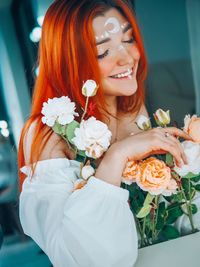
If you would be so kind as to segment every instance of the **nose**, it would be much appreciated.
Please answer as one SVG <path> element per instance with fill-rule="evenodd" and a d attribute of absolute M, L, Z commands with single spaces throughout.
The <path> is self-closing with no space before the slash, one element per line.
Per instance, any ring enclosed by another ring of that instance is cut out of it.
<path fill-rule="evenodd" d="M 121 65 L 129 65 L 133 64 L 133 58 L 131 54 L 127 48 L 122 45 L 121 44 L 118 48 L 118 64 Z"/>

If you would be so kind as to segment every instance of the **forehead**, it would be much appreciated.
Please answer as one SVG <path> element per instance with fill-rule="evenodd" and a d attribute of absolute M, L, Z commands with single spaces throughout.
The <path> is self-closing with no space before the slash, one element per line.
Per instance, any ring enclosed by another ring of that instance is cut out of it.
<path fill-rule="evenodd" d="M 98 16 L 93 19 L 93 26 L 94 34 L 97 36 L 102 34 L 106 29 L 110 30 L 113 28 L 113 24 L 115 26 L 117 26 L 119 22 L 119 25 L 121 25 L 128 21 L 124 18 L 124 17 L 117 9 L 113 8 L 104 13 L 104 16 Z"/>

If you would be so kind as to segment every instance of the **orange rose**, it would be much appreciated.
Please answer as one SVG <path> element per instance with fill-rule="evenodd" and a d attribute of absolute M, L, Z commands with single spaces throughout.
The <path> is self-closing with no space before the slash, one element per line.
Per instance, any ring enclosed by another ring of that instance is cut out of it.
<path fill-rule="evenodd" d="M 122 175 L 122 182 L 123 182 L 129 185 L 136 181 L 136 178 L 139 177 L 140 177 L 140 168 L 139 164 L 135 161 L 128 161 L 126 164 L 125 168 Z"/>
<path fill-rule="evenodd" d="M 200 118 L 199 118 L 195 115 L 194 114 L 191 118 L 190 115 L 186 115 L 184 119 L 184 131 L 187 133 L 192 137 L 193 141 L 200 144 Z"/>
<path fill-rule="evenodd" d="M 74 184 L 74 188 L 73 191 L 75 191 L 82 188 L 87 184 L 87 180 L 79 179 L 78 178 Z"/>
<path fill-rule="evenodd" d="M 140 166 L 141 175 L 136 178 L 136 182 L 141 189 L 148 192 L 153 195 L 158 195 L 163 193 L 163 195 L 165 191 L 168 187 L 170 183 L 171 179 L 171 172 L 170 168 L 166 166 L 164 162 L 153 157 L 150 157 L 143 161 L 141 161 Z"/>

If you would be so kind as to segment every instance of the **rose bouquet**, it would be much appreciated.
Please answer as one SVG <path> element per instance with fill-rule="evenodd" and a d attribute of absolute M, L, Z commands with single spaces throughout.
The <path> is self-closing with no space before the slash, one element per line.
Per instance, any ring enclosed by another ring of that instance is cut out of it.
<path fill-rule="evenodd" d="M 194 140 L 181 142 L 188 159 L 188 164 L 180 168 L 176 164 L 171 154 L 152 156 L 140 161 L 128 161 L 124 169 L 121 186 L 129 190 L 129 204 L 137 223 L 140 240 L 140 247 L 175 238 L 181 235 L 190 233 L 200 230 L 200 214 L 198 210 L 200 203 L 200 119 L 195 114 L 191 118 L 188 114 L 184 120 L 184 131 L 188 133 Z M 80 178 L 74 184 L 74 190 L 81 189 L 95 172 L 95 160 L 101 157 L 105 151 L 109 148 L 112 135 L 106 124 L 89 115 L 88 109 L 90 109 L 89 98 L 95 96 L 98 88 L 95 81 L 91 80 L 87 80 L 82 87 L 82 94 L 86 97 L 85 106 L 81 115 L 77 113 L 75 103 L 71 101 L 68 96 L 63 96 L 59 98 L 48 99 L 48 101 L 43 103 L 42 112 L 42 122 L 52 128 L 54 132 L 62 137 L 67 142 L 68 146 L 75 153 L 75 159 L 81 162 Z M 155 120 L 159 127 L 166 127 L 170 122 L 170 116 L 169 111 L 165 112 L 159 108 L 154 115 Z M 137 118 L 137 126 L 142 130 L 147 131 L 152 128 L 150 119 L 142 115 Z M 81 118 L 76 120 L 77 117 Z"/>
<path fill-rule="evenodd" d="M 184 131 L 192 137 L 194 141 L 183 141 L 181 144 L 187 157 L 188 163 L 187 165 L 184 164 L 181 168 L 177 166 L 171 154 L 152 156 L 140 161 L 128 161 L 124 170 L 122 180 L 122 187 L 129 190 L 129 201 L 130 207 L 136 219 L 140 240 L 139 246 L 142 247 L 175 238 L 185 234 L 193 233 L 200 230 L 200 215 L 198 209 L 200 205 L 200 141 L 200 119 L 194 114 L 191 118 L 188 114 L 184 120 Z M 170 122 L 170 118 L 169 111 L 165 112 L 159 108 L 154 115 L 155 121 L 159 127 L 166 127 Z M 151 128 L 151 124 L 150 119 L 142 115 L 137 118 L 137 126 L 141 129 L 147 131 Z"/>
<path fill-rule="evenodd" d="M 52 128 L 54 132 L 62 137 L 67 143 L 69 148 L 73 151 L 75 155 L 75 159 L 81 161 L 81 171 L 80 176 L 81 178 L 77 180 L 74 186 L 74 190 L 82 188 L 87 182 L 87 181 L 95 172 L 93 165 L 95 159 L 100 158 L 110 145 L 111 137 L 112 135 L 107 126 L 107 125 L 93 117 L 94 116 L 89 117 L 88 110 L 89 98 L 95 96 L 97 91 L 98 87 L 95 81 L 91 80 L 87 80 L 82 87 L 82 93 L 86 98 L 85 106 L 79 123 L 75 118 L 81 116 L 75 110 L 75 103 L 71 101 L 68 96 L 63 96 L 59 98 L 48 99 L 48 101 L 43 103 L 42 111 L 41 112 L 43 116 L 42 118 L 42 122 Z M 85 118 L 87 114 L 87 120 Z"/>

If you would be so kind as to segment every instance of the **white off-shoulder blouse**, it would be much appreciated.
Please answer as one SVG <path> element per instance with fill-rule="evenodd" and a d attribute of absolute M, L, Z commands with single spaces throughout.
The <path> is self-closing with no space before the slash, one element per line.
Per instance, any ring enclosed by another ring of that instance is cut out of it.
<path fill-rule="evenodd" d="M 20 219 L 24 232 L 34 240 L 48 256 L 52 263 L 56 267 L 133 267 L 137 257 L 137 234 L 134 219 L 128 203 L 128 198 L 129 194 L 128 190 L 113 185 L 92 176 L 84 187 L 73 192 L 74 182 L 80 178 L 80 163 L 74 160 L 61 158 L 57 159 L 51 159 L 38 162 L 34 175 L 31 180 L 31 169 L 28 165 L 20 169 L 27 176 L 23 184 L 23 188 L 20 197 Z"/>

